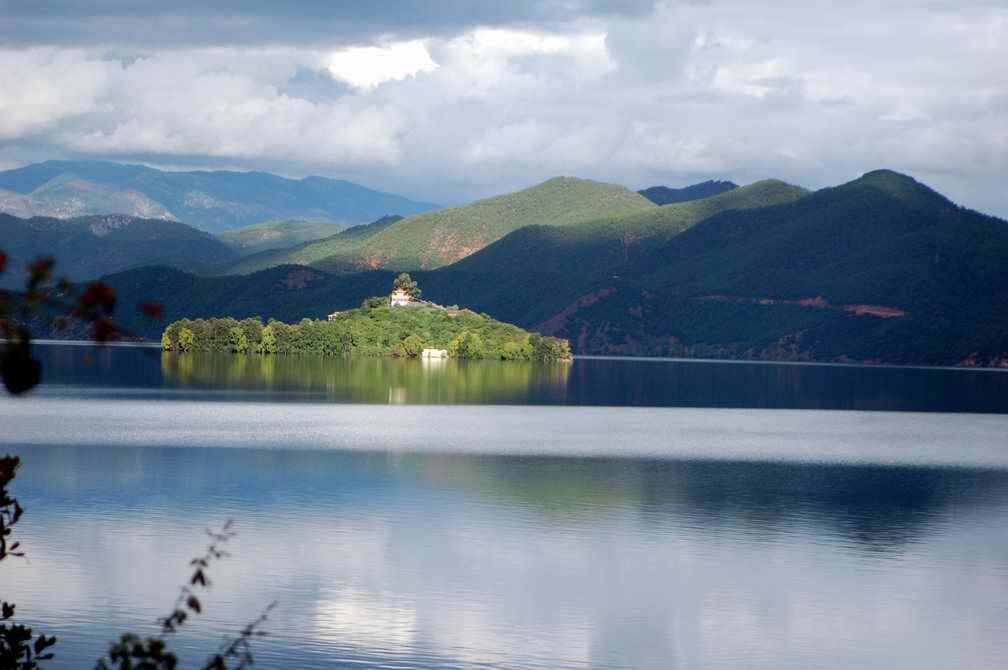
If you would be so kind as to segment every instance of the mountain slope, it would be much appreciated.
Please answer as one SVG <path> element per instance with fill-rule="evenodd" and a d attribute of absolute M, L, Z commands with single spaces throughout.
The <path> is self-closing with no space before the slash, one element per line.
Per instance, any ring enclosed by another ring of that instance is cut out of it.
<path fill-rule="evenodd" d="M 723 211 L 736 210 L 742 211 L 795 201 L 808 193 L 805 189 L 775 180 L 766 180 L 702 200 L 673 204 L 563 227 L 530 226 L 517 230 L 484 249 L 436 273 L 458 294 L 452 301 L 480 306 L 490 304 L 508 319 L 531 323 L 549 317 L 593 285 L 599 279 L 622 274 L 645 256 L 696 224 Z M 538 296 L 547 287 L 547 295 Z"/>
<path fill-rule="evenodd" d="M 331 238 L 298 250 L 294 255 L 274 257 L 269 263 L 309 263 L 327 271 L 341 273 L 379 268 L 398 270 L 430 269 L 450 264 L 484 247 L 516 229 L 532 224 L 563 226 L 579 223 L 600 217 L 654 209 L 654 205 L 639 195 L 623 187 L 580 179 L 559 177 L 524 190 L 478 201 L 462 207 L 442 209 L 406 218 L 369 237 L 366 241 Z M 245 266 L 245 271 L 263 269 L 267 265 Z"/>
<path fill-rule="evenodd" d="M 656 186 L 637 191 L 643 196 L 658 205 L 665 205 L 709 198 L 739 187 L 731 181 L 712 180 L 681 188 L 673 188 L 662 186 Z"/>
<path fill-rule="evenodd" d="M 248 256 L 219 269 L 225 274 L 247 274 L 268 268 L 291 264 L 300 265 L 308 265 L 328 256 L 330 247 L 338 247 L 347 252 L 360 248 L 372 237 L 395 223 L 402 220 L 402 216 L 393 215 L 383 217 L 370 223 L 351 227 L 319 240 L 312 240 L 287 248 L 269 250 Z"/>
<path fill-rule="evenodd" d="M 973 360 L 989 364 L 1008 360 L 1008 274 L 1003 270 L 1008 253 L 1008 223 L 960 207 L 908 177 L 888 171 L 876 171 L 843 186 L 825 189 L 792 203 L 748 211 L 730 211 L 711 217 L 639 260 L 618 281 L 599 279 L 585 295 L 597 296 L 591 304 L 580 304 L 539 323 L 547 331 L 574 336 L 582 350 L 753 357 L 776 357 L 951 364 Z"/>
<path fill-rule="evenodd" d="M 145 218 L 175 219 L 173 215 L 162 205 L 134 189 L 120 189 L 64 173 L 44 183 L 32 191 L 25 193 L 0 189 L 0 211 L 25 218 L 44 216 L 64 218 L 104 213 L 118 213 Z"/>
<path fill-rule="evenodd" d="M 293 219 L 269 221 L 226 231 L 216 236 L 242 257 L 266 251 L 289 248 L 300 244 L 330 237 L 342 231 L 344 227 L 338 224 L 316 222 Z"/>
<path fill-rule="evenodd" d="M 87 186 L 77 208 L 65 215 L 121 213 L 154 217 L 153 207 L 163 210 L 156 218 L 175 218 L 207 231 L 221 231 L 275 219 L 298 218 L 351 225 L 370 221 L 389 213 L 414 214 L 434 209 L 432 204 L 412 201 L 404 197 L 372 190 L 350 182 L 316 177 L 294 180 L 266 173 L 217 171 L 167 172 L 143 166 L 97 161 L 49 161 L 0 172 L 0 189 L 17 195 L 0 193 L 0 210 L 7 201 L 12 212 L 33 213 L 24 209 L 25 202 L 16 203 L 17 196 L 30 196 L 36 207 L 57 208 L 46 212 L 64 216 L 56 206 L 61 200 L 46 191 L 63 182 L 78 182 Z M 136 193 L 144 197 L 142 208 L 127 208 L 131 199 L 136 199 Z"/>
<path fill-rule="evenodd" d="M 230 248 L 209 234 L 178 222 L 155 219 L 142 219 L 120 215 L 93 216 L 64 219 L 41 217 L 24 219 L 0 213 L 0 246 L 9 255 L 8 272 L 0 277 L 5 287 L 20 287 L 24 284 L 26 264 L 38 256 L 54 256 L 57 260 L 56 272 L 75 280 L 94 278 L 101 274 L 149 264 L 165 264 L 188 269 L 199 269 L 233 259 L 236 255 Z"/>

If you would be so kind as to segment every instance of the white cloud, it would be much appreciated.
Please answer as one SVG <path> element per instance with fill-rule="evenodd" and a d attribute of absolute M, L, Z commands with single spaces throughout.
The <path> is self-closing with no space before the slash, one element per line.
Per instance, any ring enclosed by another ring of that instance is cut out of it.
<path fill-rule="evenodd" d="M 109 86 L 119 74 L 120 67 L 118 63 L 99 60 L 82 51 L 41 48 L 35 49 L 0 51 L 0 79 L 3 83 L 0 93 L 0 140 L 24 138 L 46 129 L 63 120 L 94 111 Z"/>
<path fill-rule="evenodd" d="M 454 202 L 530 184 L 557 174 L 573 174 L 639 186 L 723 177 L 744 181 L 778 176 L 813 188 L 850 179 L 866 169 L 885 166 L 911 173 L 963 203 L 1006 216 L 1008 201 L 1002 182 L 1008 158 L 1008 7 L 985 3 L 870 5 L 785 2 L 770 5 L 723 0 L 707 4 L 661 4 L 646 16 L 589 16 L 563 23 L 493 24 L 402 40 L 390 38 L 350 48 L 302 47 L 279 31 L 272 47 L 158 48 L 127 59 L 109 58 L 107 50 L 50 47 L 0 50 L 0 80 L 13 83 L 0 91 L 0 146 L 21 161 L 70 154 L 240 166 L 295 174 L 322 173 L 443 202 Z"/>
<path fill-rule="evenodd" d="M 328 58 L 327 65 L 329 72 L 336 78 L 360 89 L 371 89 L 386 81 L 403 79 L 421 72 L 430 72 L 438 66 L 431 58 L 422 40 L 414 40 L 373 47 L 352 47 L 335 52 Z"/>

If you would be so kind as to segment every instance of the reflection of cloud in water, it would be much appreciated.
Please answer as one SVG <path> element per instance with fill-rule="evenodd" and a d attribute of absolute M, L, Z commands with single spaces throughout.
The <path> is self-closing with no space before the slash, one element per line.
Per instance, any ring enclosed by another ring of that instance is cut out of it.
<path fill-rule="evenodd" d="M 414 645 L 417 635 L 417 612 L 402 597 L 387 593 L 382 594 L 368 593 L 342 588 L 338 593 L 323 594 L 315 605 L 314 620 L 314 633 L 317 638 L 339 645 L 353 645 L 375 653 L 401 653 Z"/>

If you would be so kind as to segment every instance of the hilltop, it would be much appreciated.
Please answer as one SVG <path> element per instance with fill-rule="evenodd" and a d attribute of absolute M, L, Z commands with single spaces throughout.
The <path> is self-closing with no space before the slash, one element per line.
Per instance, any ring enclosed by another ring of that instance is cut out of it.
<path fill-rule="evenodd" d="M 443 209 L 405 218 L 363 239 L 335 237 L 304 246 L 288 254 L 282 253 L 257 259 L 255 263 L 241 263 L 234 268 L 234 272 L 249 272 L 287 263 L 309 264 L 329 272 L 342 273 L 381 268 L 393 270 L 431 269 L 450 264 L 489 245 L 510 232 L 529 225 L 567 226 L 606 216 L 617 215 L 654 209 L 653 203 L 624 187 L 568 177 L 557 177 L 528 189 L 478 201 L 462 207 Z"/>
<path fill-rule="evenodd" d="M 100 161 L 48 161 L 0 172 L 0 211 L 29 216 L 37 214 L 65 218 L 83 215 L 120 213 L 146 218 L 175 219 L 206 231 L 217 232 L 272 220 L 294 218 L 350 225 L 364 223 L 388 214 L 414 214 L 434 209 L 437 205 L 413 201 L 398 195 L 377 191 L 346 181 L 315 177 L 292 179 L 262 172 L 201 171 L 171 172 L 143 166 Z"/>
<path fill-rule="evenodd" d="M 637 191 L 643 196 L 658 205 L 665 205 L 709 198 L 739 187 L 732 181 L 711 180 L 681 188 L 672 188 L 664 186 L 655 186 Z"/>

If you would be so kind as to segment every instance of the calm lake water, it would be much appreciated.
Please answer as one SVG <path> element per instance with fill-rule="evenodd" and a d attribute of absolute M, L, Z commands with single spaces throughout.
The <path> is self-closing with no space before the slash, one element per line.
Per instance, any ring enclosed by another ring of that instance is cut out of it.
<path fill-rule="evenodd" d="M 31 560 L 0 565 L 0 597 L 17 602 L 19 618 L 60 636 L 56 668 L 90 668 L 109 640 L 124 630 L 152 634 L 205 540 L 201 530 L 234 517 L 239 534 L 230 547 L 233 557 L 214 566 L 205 611 L 175 642 L 187 660 L 197 661 L 274 599 L 269 638 L 257 642 L 259 668 L 1003 668 L 1008 657 L 1008 376 L 999 372 L 651 361 L 578 360 L 566 367 L 481 364 L 424 366 L 417 362 L 164 356 L 148 350 L 43 346 L 48 385 L 29 399 L 0 399 L 1 448 L 26 459 L 14 489 L 28 510 L 17 530 Z"/>

